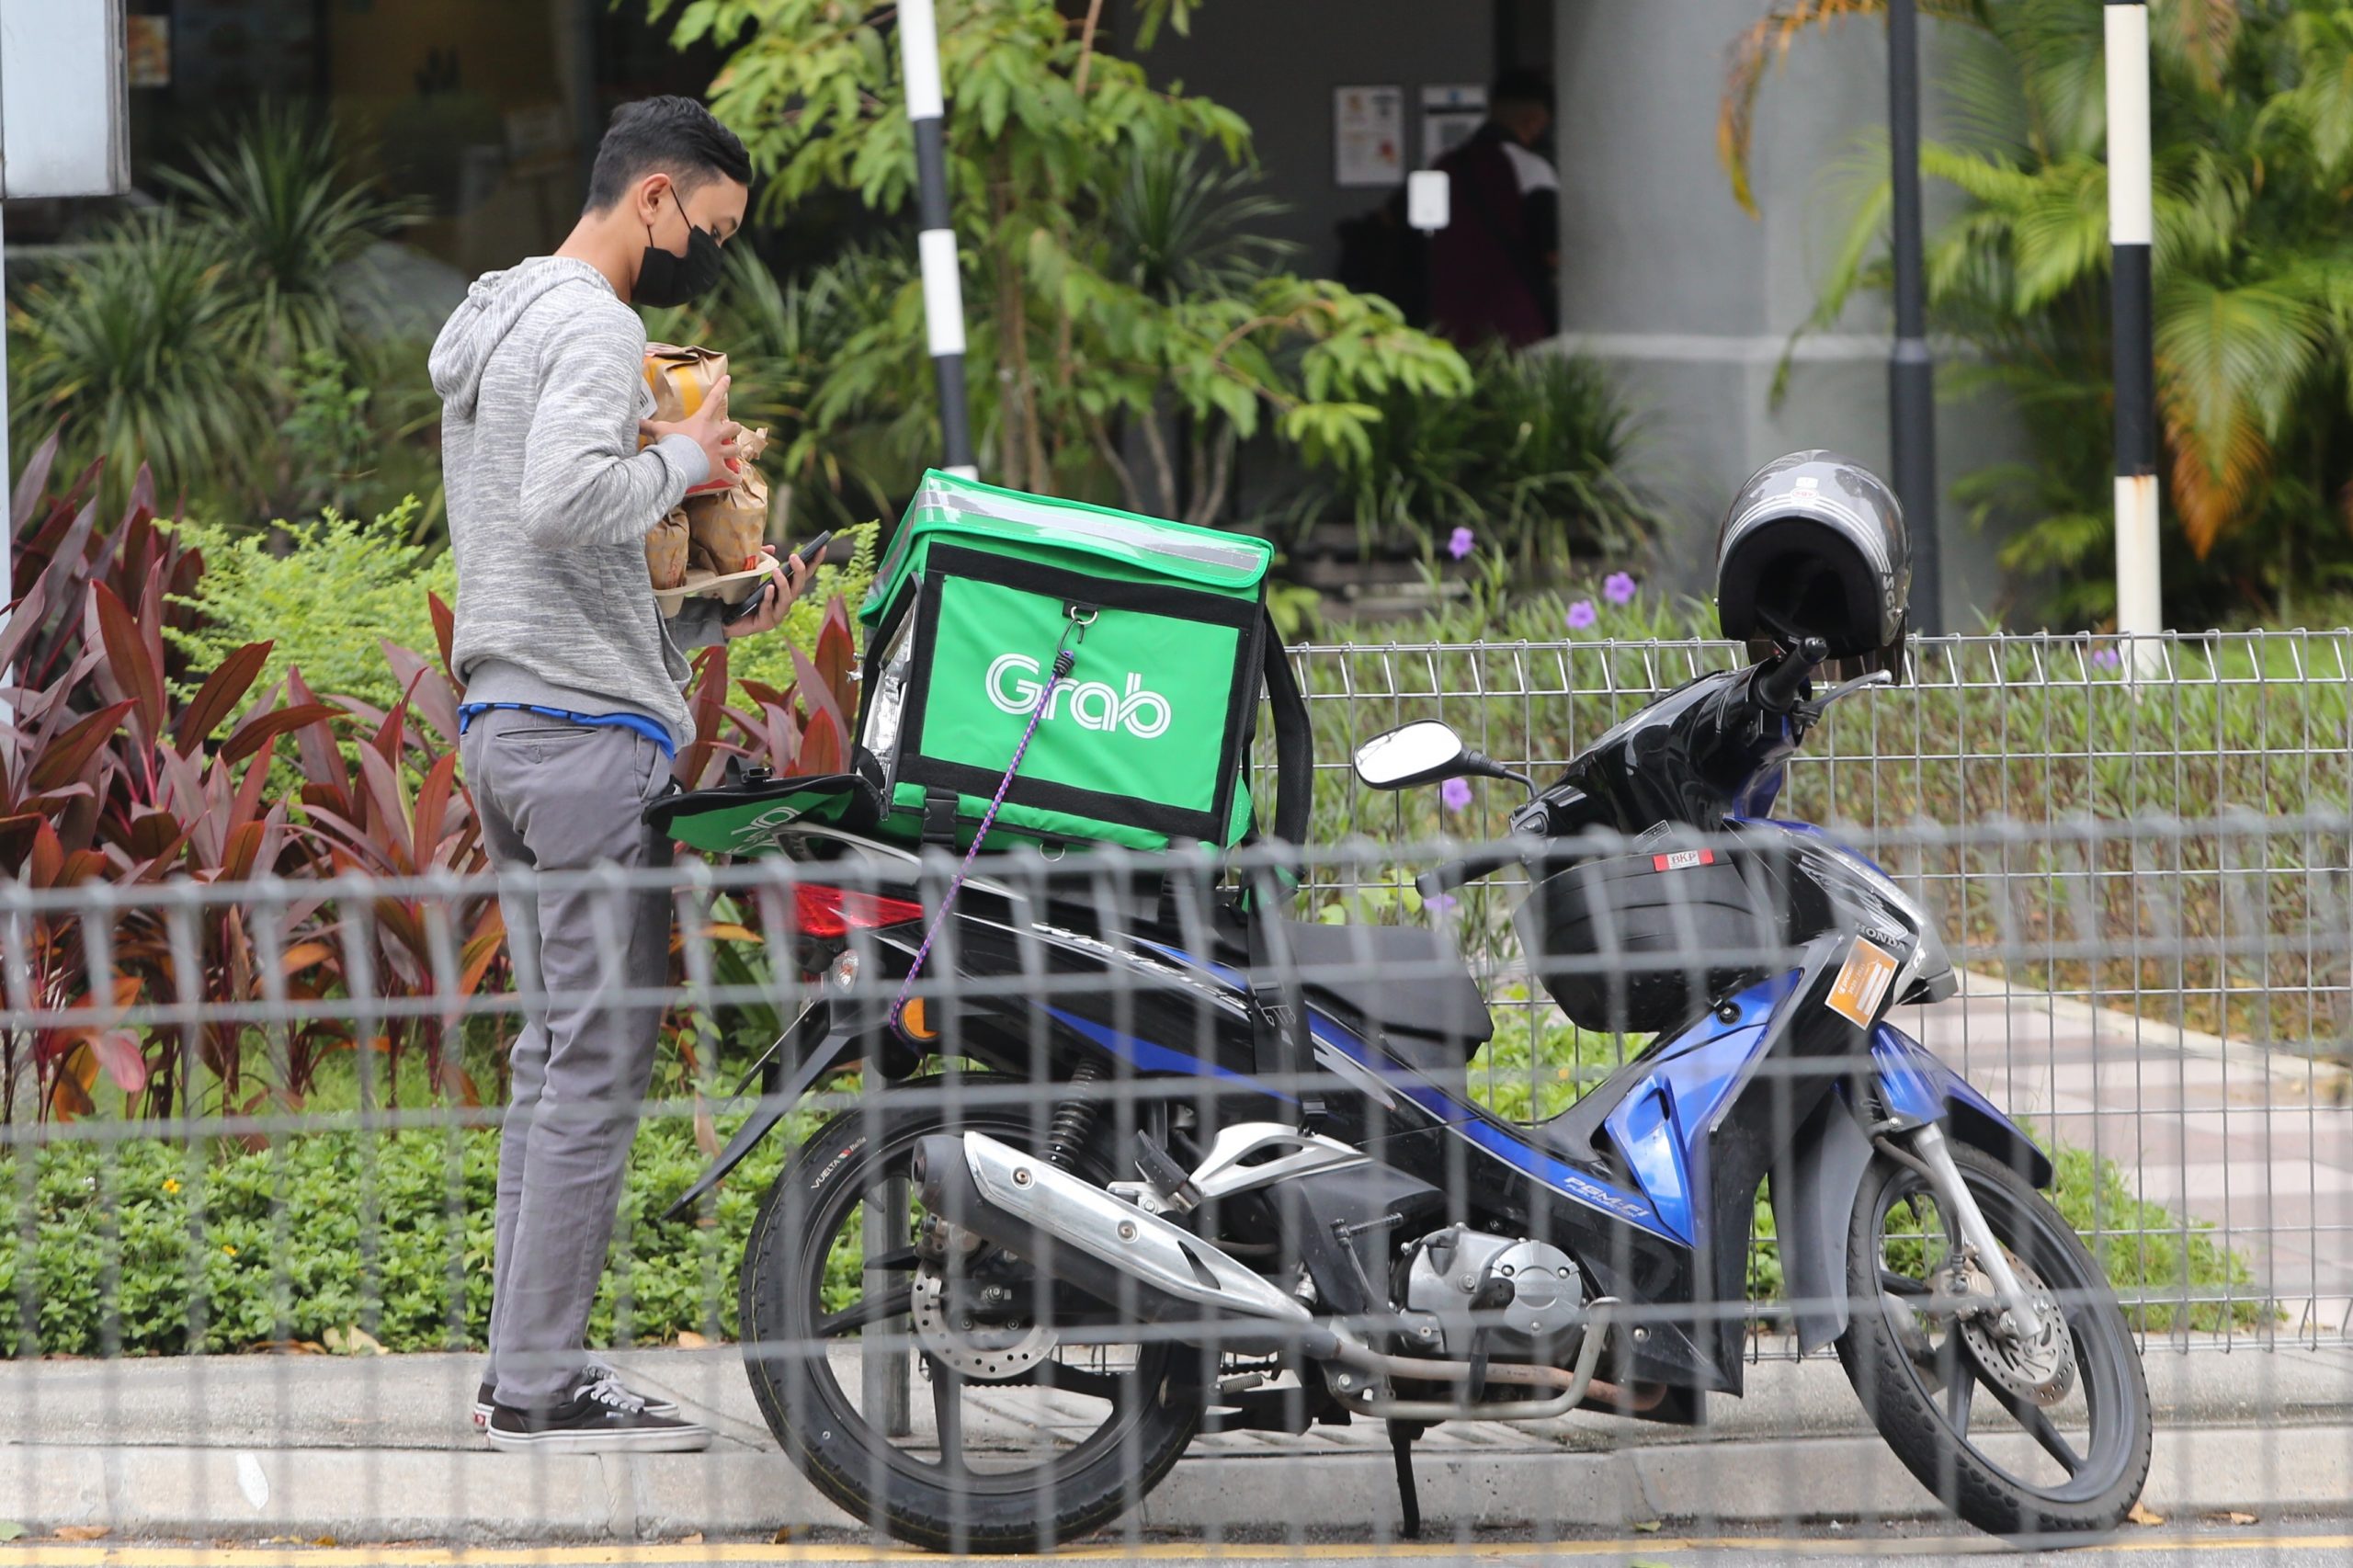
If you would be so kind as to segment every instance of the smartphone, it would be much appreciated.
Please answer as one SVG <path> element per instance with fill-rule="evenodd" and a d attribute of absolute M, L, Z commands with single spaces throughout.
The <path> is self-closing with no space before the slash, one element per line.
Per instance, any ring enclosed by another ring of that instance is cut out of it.
<path fill-rule="evenodd" d="M 739 604 L 729 608 L 722 618 L 722 624 L 731 625 L 748 619 L 758 612 L 769 589 L 769 585 L 762 585 L 759 591 L 748 596 Z M 829 546 L 835 532 L 829 529 L 795 549 L 788 559 L 796 558 L 813 570 L 818 556 Z"/>

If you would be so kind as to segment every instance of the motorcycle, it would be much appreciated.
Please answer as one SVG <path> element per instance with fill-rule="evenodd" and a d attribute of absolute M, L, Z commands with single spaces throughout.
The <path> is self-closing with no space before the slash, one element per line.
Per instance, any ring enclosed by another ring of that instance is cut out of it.
<path fill-rule="evenodd" d="M 2137 1500 L 2151 1461 L 2151 1407 L 2131 1331 L 2098 1266 L 2045 1196 L 2053 1165 L 2023 1131 L 1886 1016 L 1954 993 L 1954 972 L 1930 916 L 1874 865 L 1807 824 L 1768 817 L 1786 760 L 1827 707 L 1889 677 L 1876 675 L 1812 696 L 1824 645 L 1805 639 L 1749 667 L 1703 675 L 1602 734 L 1548 788 L 1498 766 L 1434 721 L 1405 724 L 1363 744 L 1355 770 L 1375 790 L 1488 776 L 1526 787 L 1508 846 L 1420 878 L 1434 896 L 1519 864 L 1534 885 L 1518 916 L 1532 974 L 1574 1019 L 1654 1037 L 1563 1111 L 1534 1125 L 1504 1120 L 1471 1098 L 1465 1064 L 1494 1029 L 1484 996 L 1437 930 L 1297 923 L 1196 896 L 1104 898 L 1105 878 L 1029 888 L 976 876 L 928 933 L 921 862 L 906 851 L 826 827 L 786 825 L 801 933 L 821 994 L 763 1061 L 756 1107 L 680 1207 L 708 1193 L 826 1074 L 863 1062 L 869 1098 L 803 1140 L 762 1201 L 741 1268 L 740 1331 L 753 1389 L 781 1449 L 826 1496 L 904 1540 L 935 1550 L 1040 1551 L 1101 1527 L 1146 1495 L 1199 1433 L 1383 1421 L 1395 1449 L 1406 1528 L 1417 1528 L 1410 1445 L 1437 1422 L 1540 1420 L 1579 1410 L 1691 1423 L 1708 1394 L 1743 1392 L 1752 1211 L 1768 1187 L 1791 1323 L 1802 1353 L 1833 1346 L 1871 1423 L 1908 1469 L 1961 1519 L 1995 1535 L 2035 1537 L 2113 1528 Z M 901 997 L 923 951 L 947 956 L 942 983 Z"/>

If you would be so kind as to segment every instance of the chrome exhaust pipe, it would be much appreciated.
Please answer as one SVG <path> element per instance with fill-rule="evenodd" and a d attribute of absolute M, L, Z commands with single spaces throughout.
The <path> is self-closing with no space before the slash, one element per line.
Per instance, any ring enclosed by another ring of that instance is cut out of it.
<path fill-rule="evenodd" d="M 1038 1157 L 976 1131 L 926 1136 L 918 1142 L 912 1170 L 925 1206 L 943 1220 L 1051 1270 L 1052 1275 L 1142 1321 L 1172 1326 L 1182 1340 L 1258 1354 L 1331 1336 L 1314 1330 L 1313 1316 L 1302 1303 L 1205 1240 Z"/>

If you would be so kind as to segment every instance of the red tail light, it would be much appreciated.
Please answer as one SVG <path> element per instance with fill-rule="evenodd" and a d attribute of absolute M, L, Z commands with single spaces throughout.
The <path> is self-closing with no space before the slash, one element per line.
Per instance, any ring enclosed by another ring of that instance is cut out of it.
<path fill-rule="evenodd" d="M 919 903 L 819 884 L 803 883 L 796 885 L 795 926 L 800 934 L 822 939 L 839 939 L 852 929 L 878 929 L 923 920 L 925 912 Z"/>

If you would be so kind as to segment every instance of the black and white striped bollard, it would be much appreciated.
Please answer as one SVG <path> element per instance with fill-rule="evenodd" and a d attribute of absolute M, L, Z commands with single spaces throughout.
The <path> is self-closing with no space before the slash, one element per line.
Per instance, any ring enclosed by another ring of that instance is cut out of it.
<path fill-rule="evenodd" d="M 900 0 L 898 28 L 908 112 L 915 140 L 920 229 L 918 242 L 929 351 L 934 360 L 940 406 L 945 471 L 964 478 L 978 478 L 972 447 L 963 358 L 966 347 L 960 269 L 949 207 L 944 142 L 944 102 L 934 0 Z"/>
<path fill-rule="evenodd" d="M 2159 503 L 2154 363 L 2151 262 L 2153 230 L 2148 7 L 2142 0 L 2109 0 L 2105 8 L 2106 107 L 2112 272 L 2117 629 L 2131 642 L 2133 668 L 2154 674 L 2164 656 L 2154 635 L 2163 630 L 2159 551 Z"/>

